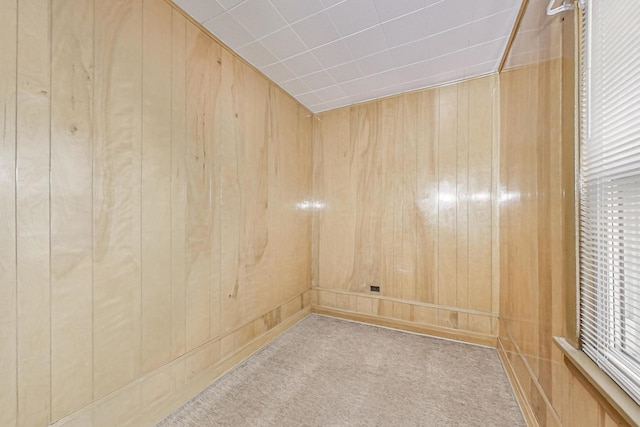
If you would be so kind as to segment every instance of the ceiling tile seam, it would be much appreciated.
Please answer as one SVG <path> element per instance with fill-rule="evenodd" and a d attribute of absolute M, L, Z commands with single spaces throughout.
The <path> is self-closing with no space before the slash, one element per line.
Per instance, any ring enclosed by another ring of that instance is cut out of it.
<path fill-rule="evenodd" d="M 373 53 L 358 59 L 353 58 L 361 72 L 362 72 L 357 61 L 365 59 L 383 52 L 386 52 L 418 42 L 426 40 L 440 35 L 463 27 L 469 25 L 485 20 L 497 15 L 505 12 L 512 9 L 516 9 L 516 7 L 508 8 L 496 13 L 459 25 L 437 33 L 432 34 L 428 36 L 406 42 L 385 50 L 376 52 Z M 335 42 L 336 40 L 320 45 L 312 49 L 302 52 L 296 54 L 286 58 L 274 62 L 266 65 L 264 67 L 271 66 L 279 62 L 283 62 L 296 57 L 302 55 L 306 53 L 313 53 L 313 50 L 323 47 Z M 367 28 L 363 30 L 350 35 L 349 37 L 371 29 L 376 27 L 382 25 L 382 23 Z M 348 61 L 329 68 L 325 68 L 325 70 L 331 69 L 337 67 L 351 61 Z M 261 39 L 256 40 L 242 46 L 238 49 L 245 47 L 250 44 L 256 41 L 260 41 Z M 470 47 L 477 46 L 481 44 L 486 43 L 485 42 L 467 46 Z M 386 21 L 384 22 L 386 23 L 399 18 L 394 18 L 394 19 Z M 383 28 L 383 32 L 385 36 L 385 41 L 387 36 Z M 282 82 L 284 83 L 296 79 L 296 78 Z M 350 48 L 347 46 L 350 51 L 352 55 L 354 55 Z M 298 76 L 297 78 L 304 77 L 308 75 Z M 415 10 L 417 11 L 425 9 L 425 8 Z M 270 34 L 264 37 L 268 37 Z M 337 40 L 343 40 L 343 38 Z M 498 40 L 494 39 L 490 41 Z M 406 14 L 402 16 L 409 15 Z M 332 18 L 329 16 L 330 20 Z M 282 30 L 284 27 L 278 31 Z M 438 57 L 434 57 L 433 59 Z M 388 39 L 387 42 L 388 45 Z"/>
<path fill-rule="evenodd" d="M 334 21 L 330 14 L 325 12 L 336 6 L 342 3 L 347 0 L 343 1 L 335 4 L 330 7 L 325 9 L 324 12 L 327 14 L 329 21 L 338 35 L 341 35 Z M 316 58 L 321 65 L 324 72 L 328 74 L 331 80 L 335 85 L 340 86 L 335 79 L 324 65 L 321 60 L 319 60 L 315 54 L 311 51 L 312 55 Z M 337 40 L 327 43 L 317 46 L 313 49 L 318 49 L 322 47 L 336 42 Z M 355 61 L 355 57 L 347 45 L 347 48 L 351 54 L 353 60 Z M 343 40 L 342 36 L 338 40 Z M 343 64 L 339 64 L 335 67 L 342 65 Z M 358 69 L 362 72 L 359 68 Z"/>
<path fill-rule="evenodd" d="M 425 75 L 425 76 L 416 79 L 405 81 L 376 89 L 376 92 L 383 91 L 390 89 L 401 87 L 405 85 L 421 81 L 428 78 L 435 78 L 439 76 L 446 76 L 459 70 L 459 69 L 450 71 L 442 73 Z M 443 83 L 435 83 L 437 84 L 427 85 L 422 87 L 412 88 L 398 93 L 398 94 L 427 88 L 440 85 Z M 493 70 L 486 73 L 475 75 L 470 78 L 476 78 L 493 74 L 497 71 Z M 446 83 L 447 84 L 454 82 L 465 80 L 471 77 L 465 76 Z M 495 59 L 491 61 L 486 61 L 480 64 L 475 65 L 479 65 L 495 63 Z M 380 97 L 375 95 L 371 98 L 366 99 L 376 99 Z M 347 98 L 352 99 L 351 95 L 346 97 L 340 98 L 338 100 Z M 299 94 L 298 96 L 309 94 L 308 92 L 304 94 Z M 363 100 L 359 100 L 358 102 L 363 102 Z M 324 102 L 324 103 L 333 102 L 333 101 Z M 313 105 L 308 108 L 315 107 Z"/>
<path fill-rule="evenodd" d="M 241 1 L 235 5 L 227 9 L 226 7 L 225 9 L 227 12 L 231 12 L 233 10 L 237 8 L 248 1 L 249 0 L 243 0 Z M 224 8 L 224 6 L 222 7 Z"/>
<path fill-rule="evenodd" d="M 317 12 L 315 12 L 302 18 L 290 23 L 282 16 L 277 8 L 270 2 L 271 5 L 277 10 L 280 15 L 287 23 L 287 25 L 252 41 L 237 47 L 237 49 L 243 48 L 255 42 L 261 41 L 263 39 L 272 35 L 288 26 L 290 27 L 304 20 L 322 13 L 334 8 L 339 5 L 347 1 L 348 0 L 343 0 Z M 382 25 L 402 18 L 407 16 L 430 8 L 446 0 L 441 0 L 429 5 L 421 7 L 412 11 L 384 21 L 380 20 L 379 15 L 376 8 L 376 13 L 378 17 L 379 23 L 355 32 L 346 37 L 341 36 L 338 40 L 344 40 L 344 39 L 361 33 Z M 317 49 L 319 48 L 335 42 L 336 40 L 317 46 L 313 49 Z M 226 11 L 228 12 L 249 0 L 243 0 L 242 2 Z M 337 32 L 339 32 L 329 13 L 329 18 Z M 291 58 L 286 58 L 282 61 L 289 59 Z M 375 3 L 373 3 L 374 9 L 375 7 Z M 474 20 L 469 23 L 475 22 Z M 249 30 L 244 27 L 242 27 L 249 31 Z M 267 65 L 273 65 L 272 63 Z M 502 11 L 497 13 L 504 12 Z"/>
<path fill-rule="evenodd" d="M 382 26 L 384 24 L 380 18 L 380 14 L 376 5 L 376 2 L 372 0 L 372 3 L 375 11 L 378 18 L 379 23 L 377 26 L 381 27 L 382 32 L 386 45 L 390 47 L 389 41 L 387 35 Z M 356 61 L 356 64 L 362 74 L 362 70 L 358 61 L 379 53 L 381 52 L 385 52 L 390 50 L 390 48 L 387 49 L 379 52 L 376 52 L 370 55 L 366 56 L 362 58 L 356 59 L 356 55 L 353 51 L 352 55 Z M 415 10 L 407 13 L 401 16 L 406 16 L 410 14 L 414 13 L 429 7 L 430 6 L 426 6 L 426 7 Z M 352 36 L 368 30 L 364 30 L 363 31 L 350 35 Z M 351 48 L 347 45 L 347 47 L 351 52 Z M 368 28 L 370 29 L 376 27 L 376 26 Z M 385 23 L 389 21 L 388 19 Z"/>
<path fill-rule="evenodd" d="M 260 41 L 265 38 L 270 36 L 287 27 L 290 27 L 307 19 L 326 12 L 331 9 L 347 1 L 348 0 L 342 0 L 342 1 L 323 9 L 305 16 L 303 18 L 290 22 L 281 14 L 278 8 L 273 5 L 270 0 L 269 2 L 273 8 L 274 8 L 287 24 L 287 25 L 276 30 L 252 41 L 244 44 L 238 47 L 238 49 L 245 47 L 250 44 Z M 317 46 L 314 49 L 325 46 L 334 42 L 334 41 Z M 339 35 L 339 33 L 329 14 L 328 14 L 332 24 Z M 243 3 L 249 0 L 243 0 L 242 4 Z M 240 5 L 238 3 L 234 8 Z M 301 1 L 306 1 L 304 0 L 298 0 Z M 291 29 L 295 32 L 295 30 Z M 290 58 L 286 58 L 285 60 Z"/>
<path fill-rule="evenodd" d="M 368 78 L 374 77 L 384 73 L 388 73 L 395 70 L 399 70 L 427 62 L 473 48 L 502 39 L 502 37 L 495 37 L 489 40 L 471 45 L 451 52 L 408 64 L 399 67 L 395 67 L 372 74 L 359 77 L 342 82 L 339 85 L 332 73 L 328 73 L 328 79 L 331 83 L 320 88 L 311 90 L 301 79 L 307 76 L 320 72 L 327 72 L 348 63 L 353 63 L 354 68 L 362 72 L 361 66 L 356 59 L 327 67 L 321 64 L 320 68 L 322 71 L 316 70 L 293 79 L 284 80 L 284 82 L 290 82 L 296 80 L 300 80 L 298 84 L 310 90 L 295 95 L 298 97 L 309 94 L 317 95 L 323 102 L 311 105 L 316 106 L 328 104 L 335 104 L 343 101 L 356 99 L 360 95 L 346 96 L 330 100 L 319 96 L 318 93 L 331 87 L 342 88 L 343 85 L 360 80 L 364 81 Z M 310 52 L 312 57 L 317 58 L 307 44 L 297 33 L 270 0 L 268 1 L 273 10 L 278 14 L 285 24 L 277 30 L 242 46 L 248 46 L 248 45 L 261 40 L 286 28 L 290 29 L 296 33 L 296 37 L 307 50 L 291 56 L 281 61 L 277 61 L 262 67 L 278 64 L 295 75 L 287 65 L 281 62 Z M 385 89 L 400 86 L 405 86 L 411 82 L 424 80 L 434 76 L 445 75 L 449 75 L 465 69 L 482 65 L 483 64 L 492 63 L 495 61 L 486 61 L 480 64 L 476 64 L 460 67 L 443 73 L 426 75 L 420 78 L 389 85 L 382 88 L 378 88 L 375 92 L 379 92 Z M 425 40 L 456 29 L 468 25 L 488 19 L 496 15 L 504 13 L 513 8 L 506 8 L 492 14 L 470 21 L 466 23 L 428 36 L 395 46 L 393 49 L 400 47 L 419 41 Z M 440 3 L 439 2 L 430 5 L 385 21 L 385 23 L 395 20 Z M 309 15 L 294 22 L 298 22 L 323 12 L 347 1 L 343 0 L 321 11 Z M 379 23 L 349 35 L 351 36 L 366 31 L 381 25 L 380 21 Z M 385 52 L 389 52 L 393 48 L 388 48 L 359 59 L 364 59 Z M 245 3 L 248 0 L 244 0 L 226 11 L 229 11 Z M 336 40 L 332 41 L 315 47 L 315 49 L 337 42 Z M 329 14 L 328 18 L 336 31 L 337 31 L 333 18 Z M 374 2 L 373 4 L 379 22 L 380 20 L 380 15 Z M 250 33 L 244 24 L 238 23 L 241 27 Z M 383 31 L 384 36 L 388 47 L 388 39 L 386 33 Z M 267 51 L 273 53 L 263 45 L 259 44 Z M 351 47 L 347 46 L 347 49 L 353 54 Z M 343 40 L 347 37 L 342 37 L 337 40 Z M 375 96 L 371 99 L 375 99 L 379 96 Z M 229 15 L 235 19 L 234 15 Z"/>
<path fill-rule="evenodd" d="M 299 53 L 301 54 L 310 51 L 310 49 L 306 42 L 302 39 L 287 20 L 281 13 L 279 9 L 274 6 L 271 0 L 266 0 L 269 4 L 277 13 L 283 20 L 286 24 L 285 26 L 274 32 L 259 39 L 254 40 L 254 42 L 260 42 L 261 40 L 287 28 L 288 28 L 294 33 L 296 38 L 306 47 L 306 51 Z M 265 46 L 263 45 L 265 48 L 277 58 L 278 57 Z M 282 62 L 287 59 L 280 61 L 275 62 Z M 268 65 L 273 65 L 272 63 Z"/>
<path fill-rule="evenodd" d="M 271 6 L 286 24 L 286 25 L 260 38 L 255 38 L 250 42 L 232 49 L 237 52 L 241 49 L 254 43 L 258 43 L 268 52 L 276 58 L 276 61 L 256 68 L 263 69 L 269 66 L 279 63 L 294 75 L 297 74 L 283 63 L 283 62 L 298 55 L 301 55 L 309 51 L 309 48 L 305 42 L 300 38 L 295 30 L 293 30 L 288 22 L 281 13 L 278 8 L 276 8 L 270 0 L 268 0 L 269 5 Z M 286 28 L 290 28 L 298 39 L 307 49 L 307 50 L 291 56 L 285 59 L 280 60 L 273 52 L 260 42 L 264 39 Z M 250 34 L 253 35 L 251 31 L 243 25 L 241 21 L 234 17 L 230 12 L 234 9 L 247 2 L 249 0 L 244 0 L 229 9 L 224 13 L 229 13 L 230 16 L 235 19 L 242 28 Z M 291 79 L 287 81 L 277 82 L 280 83 L 285 83 L 292 80 Z M 246 60 L 251 63 L 248 58 Z"/>
<path fill-rule="evenodd" d="M 437 56 L 424 60 L 415 62 L 405 65 L 398 67 L 391 68 L 391 69 L 382 71 L 377 73 L 371 74 L 342 82 L 339 85 L 350 83 L 359 80 L 365 80 L 366 78 L 375 76 L 394 70 L 401 70 L 405 68 L 424 63 L 429 62 L 433 60 L 438 59 L 473 48 L 494 42 L 501 39 L 507 38 L 509 36 L 502 36 L 504 37 L 499 37 L 477 44 L 453 51 Z M 287 83 L 292 81 L 301 79 L 315 73 L 315 72 L 304 75 L 297 77 L 280 83 Z M 313 89 L 309 92 L 301 93 L 295 96 L 307 94 L 313 92 Z M 492 62 L 490 61 L 486 61 L 482 64 Z M 375 54 L 367 56 L 367 57 L 375 55 Z M 332 67 L 328 69 L 332 69 L 336 67 Z"/>
<path fill-rule="evenodd" d="M 292 27 L 292 25 L 324 12 L 346 1 L 344 0 L 335 4 L 328 8 L 321 10 L 296 21 L 291 23 L 285 18 L 277 7 L 269 0 L 267 0 L 269 4 L 286 24 L 286 25 L 272 32 L 234 49 L 237 51 L 254 43 L 258 43 L 278 60 L 263 66 L 259 68 L 264 68 L 279 63 L 294 75 L 297 74 L 287 66 L 284 62 L 297 56 L 307 53 L 311 53 L 314 57 L 321 64 L 322 68 L 329 76 L 335 85 L 339 85 L 332 76 L 313 53 L 307 44 Z M 294 33 L 296 38 L 306 47 L 305 51 L 296 54 L 283 59 L 278 59 L 277 55 L 261 42 L 268 37 L 287 28 L 288 28 Z M 319 71 L 315 71 L 304 76 L 300 76 L 296 79 L 290 79 L 278 83 L 284 83 L 299 79 L 318 72 Z M 340 34 L 330 15 L 327 15 L 337 34 Z M 236 19 L 241 27 L 251 34 L 251 31 L 243 25 L 240 21 Z M 228 12 L 249 0 L 244 0 L 228 10 Z M 314 48 L 315 49 L 329 44 L 335 42 L 335 40 L 331 42 Z M 312 91 L 305 82 L 301 82 L 302 84 Z M 302 95 L 303 94 L 299 94 L 295 97 Z"/>

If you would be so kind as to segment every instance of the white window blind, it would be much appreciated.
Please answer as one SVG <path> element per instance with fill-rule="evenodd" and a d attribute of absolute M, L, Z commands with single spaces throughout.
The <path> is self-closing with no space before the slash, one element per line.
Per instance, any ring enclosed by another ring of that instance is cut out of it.
<path fill-rule="evenodd" d="M 588 0 L 583 12 L 581 74 L 580 211 L 580 251 L 581 323 L 580 332 L 582 349 L 589 356 L 638 402 L 640 402 L 640 0 Z"/>

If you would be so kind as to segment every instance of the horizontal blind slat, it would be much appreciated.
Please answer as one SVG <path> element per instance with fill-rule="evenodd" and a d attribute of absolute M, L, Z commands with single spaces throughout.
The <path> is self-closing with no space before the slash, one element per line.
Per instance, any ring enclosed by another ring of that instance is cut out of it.
<path fill-rule="evenodd" d="M 579 229 L 580 325 L 582 349 L 590 357 L 636 400 L 640 402 L 640 28 L 640 9 L 634 0 L 618 0 L 610 2 L 590 0 L 580 18 L 581 26 L 579 113 L 580 126 L 579 209 Z"/>

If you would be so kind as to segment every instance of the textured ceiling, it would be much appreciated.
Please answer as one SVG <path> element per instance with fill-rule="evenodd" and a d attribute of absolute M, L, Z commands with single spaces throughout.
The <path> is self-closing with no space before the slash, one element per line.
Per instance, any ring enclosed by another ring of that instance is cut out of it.
<path fill-rule="evenodd" d="M 500 62 L 521 4 L 523 0 L 174 0 L 174 2 L 226 44 L 315 113 L 371 99 L 495 72 Z"/>

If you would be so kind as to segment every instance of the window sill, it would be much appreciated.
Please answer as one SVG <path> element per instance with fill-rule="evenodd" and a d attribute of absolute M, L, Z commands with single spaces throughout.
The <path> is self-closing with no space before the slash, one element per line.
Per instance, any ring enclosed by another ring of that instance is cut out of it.
<path fill-rule="evenodd" d="M 632 399 L 603 371 L 583 352 L 575 348 L 564 337 L 554 337 L 554 341 L 562 351 L 566 358 L 601 395 L 603 399 L 611 405 L 626 421 L 632 425 L 640 425 L 640 406 Z"/>

